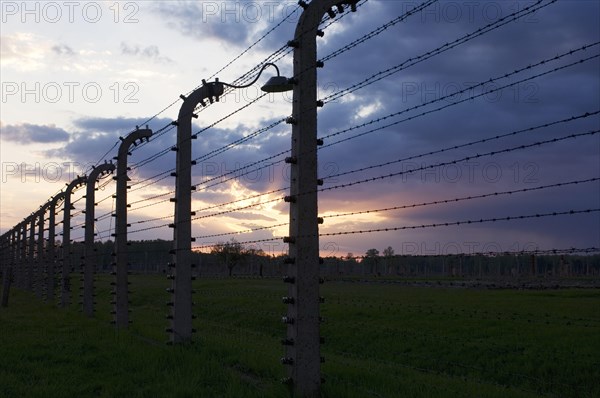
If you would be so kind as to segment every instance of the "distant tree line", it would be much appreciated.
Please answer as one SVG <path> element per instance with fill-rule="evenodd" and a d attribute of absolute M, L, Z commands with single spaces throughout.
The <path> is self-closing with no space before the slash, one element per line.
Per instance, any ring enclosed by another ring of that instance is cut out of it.
<path fill-rule="evenodd" d="M 269 276 L 277 276 L 281 274 L 280 266 L 283 262 L 283 256 L 269 256 L 261 250 L 245 247 L 235 240 L 227 242 L 220 242 L 214 245 L 209 254 L 196 251 L 192 253 L 192 262 L 196 274 L 203 275 L 225 276 L 242 275 Z M 168 273 L 168 264 L 174 260 L 169 252 L 173 247 L 173 242 L 165 240 L 143 240 L 129 242 L 128 260 L 131 271 L 141 273 Z M 96 262 L 98 272 L 111 272 L 114 259 L 114 243 L 111 239 L 105 242 L 94 242 L 94 254 Z M 71 266 L 74 270 L 82 264 L 85 255 L 83 243 L 74 243 L 72 247 L 73 253 Z"/>
<path fill-rule="evenodd" d="M 344 257 L 328 257 L 324 259 L 320 269 L 323 276 L 356 276 L 433 277 L 495 278 L 500 277 L 555 277 L 600 276 L 600 255 L 551 255 L 501 254 L 493 256 L 483 255 L 397 255 L 392 247 L 387 247 L 381 253 L 375 248 L 370 249 L 362 256 L 355 256 L 350 253 Z M 192 257 L 195 273 L 201 276 L 234 276 L 239 275 L 265 277 L 283 276 L 288 268 L 283 263 L 284 255 L 273 256 L 254 248 L 249 248 L 234 240 L 215 244 L 209 253 L 194 252 Z M 168 263 L 173 260 L 169 252 L 173 247 L 173 242 L 164 240 L 130 241 L 128 257 L 131 271 L 141 273 L 168 273 Z M 114 242 L 110 241 L 94 243 L 94 254 L 97 258 L 97 271 L 108 272 L 112 270 Z M 71 268 L 76 269 L 83 261 L 83 244 L 74 244 Z"/>
<path fill-rule="evenodd" d="M 454 255 L 395 255 L 393 247 L 388 247 L 383 250 L 382 256 L 376 248 L 368 249 L 364 256 L 356 257 L 350 253 L 344 258 L 326 259 L 330 266 L 341 267 L 340 274 L 345 274 L 350 268 L 350 274 L 358 274 L 378 276 L 390 275 L 410 277 L 444 276 L 455 277 L 508 277 L 531 276 L 553 276 L 560 277 L 600 275 L 600 255 L 573 255 L 569 254 L 549 255 L 517 254 L 475 255 L 462 254 Z"/>

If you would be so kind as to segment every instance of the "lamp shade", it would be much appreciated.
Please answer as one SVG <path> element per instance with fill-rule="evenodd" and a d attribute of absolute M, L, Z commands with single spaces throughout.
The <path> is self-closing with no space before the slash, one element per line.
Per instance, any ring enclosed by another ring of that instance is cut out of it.
<path fill-rule="evenodd" d="M 283 76 L 272 76 L 267 82 L 261 89 L 263 91 L 269 93 L 273 93 L 284 92 L 293 90 L 293 84 L 289 80 L 289 79 Z"/>

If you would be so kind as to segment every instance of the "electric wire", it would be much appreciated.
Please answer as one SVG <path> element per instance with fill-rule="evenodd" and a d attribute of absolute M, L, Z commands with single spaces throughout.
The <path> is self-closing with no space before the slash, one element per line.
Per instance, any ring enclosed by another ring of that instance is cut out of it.
<path fill-rule="evenodd" d="M 574 185 L 582 184 L 599 181 L 600 177 L 544 185 L 536 187 L 505 191 L 447 199 L 439 200 L 428 202 L 397 206 L 380 209 L 376 209 L 322 216 L 322 218 L 333 218 L 375 213 L 429 206 L 434 205 L 446 204 L 485 198 L 504 196 L 510 196 L 516 194 L 543 190 Z M 289 222 L 272 225 L 253 228 L 237 231 L 199 236 L 193 237 L 196 239 L 203 239 L 216 237 L 233 236 L 267 230 L 289 225 Z"/>
<path fill-rule="evenodd" d="M 338 91 L 322 98 L 323 103 L 331 102 L 390 76 L 398 72 L 457 46 L 489 32 L 498 29 L 507 24 L 555 3 L 558 0 L 550 0 L 547 4 L 539 5 L 545 0 L 538 0 L 537 2 L 499 19 L 489 24 L 450 43 L 447 43 L 436 49 L 414 58 L 411 58 L 399 64 L 376 73 L 360 82 L 354 84 L 344 89 Z"/>
<path fill-rule="evenodd" d="M 517 146 L 489 152 L 482 154 L 477 154 L 459 159 L 443 162 L 421 167 L 387 174 L 360 180 L 317 189 L 316 193 L 351 187 L 357 185 L 376 181 L 417 171 L 437 167 L 441 167 L 447 165 L 454 164 L 479 158 L 486 156 L 491 156 L 529 148 L 541 146 L 545 144 L 554 143 L 585 136 L 589 136 L 597 134 L 600 130 L 588 131 L 590 132 L 572 134 L 567 136 L 537 142 L 530 144 Z M 192 220 L 204 219 L 226 214 L 259 206 L 263 204 L 271 203 L 286 199 L 280 197 L 265 202 L 261 202 L 219 212 L 208 215 L 192 217 Z M 296 196 L 302 196 L 315 193 L 315 191 L 301 192 Z"/>
<path fill-rule="evenodd" d="M 320 237 L 362 234 L 380 232 L 389 232 L 405 230 L 410 230 L 431 228 L 455 226 L 489 223 L 504 221 L 512 221 L 536 218 L 557 217 L 557 216 L 586 214 L 600 212 L 600 208 L 592 208 L 590 209 L 576 210 L 558 211 L 515 216 L 506 216 L 502 217 L 474 219 L 450 222 L 442 222 L 418 225 L 380 228 L 352 231 L 343 231 L 319 234 Z M 301 237 L 309 237 L 313 235 L 301 235 Z"/>
<path fill-rule="evenodd" d="M 443 148 L 420 154 L 406 157 L 385 162 L 359 168 L 352 170 L 329 175 L 330 176 L 323 177 L 324 180 L 338 177 L 383 167 L 416 159 L 428 156 L 439 154 L 450 151 L 464 148 L 483 143 L 499 140 L 503 138 L 511 137 L 525 133 L 530 133 L 537 130 L 561 124 L 570 122 L 575 120 L 587 118 L 595 115 L 600 114 L 600 110 L 592 112 L 587 112 L 583 114 L 547 123 L 510 132 L 465 143 Z"/>
<path fill-rule="evenodd" d="M 348 44 L 345 45 L 327 55 L 321 59 L 322 63 L 334 58 L 381 34 L 388 29 L 404 21 L 409 17 L 418 12 L 422 11 L 429 6 L 437 2 L 439 0 L 428 0 L 408 11 L 373 30 Z"/>
<path fill-rule="evenodd" d="M 322 188 L 318 189 L 317 192 L 323 192 L 337 189 L 346 188 L 366 183 L 372 182 L 419 171 L 451 165 L 484 157 L 496 155 L 534 147 L 539 147 L 546 144 L 554 143 L 586 136 L 592 136 L 599 133 L 600 130 L 593 130 L 585 133 L 576 133 L 557 138 L 539 141 L 529 144 L 520 145 L 479 154 L 468 156 L 462 158 L 419 167 L 408 170 L 400 171 L 374 177 L 370 177 L 364 179 Z M 315 192 L 307 192 L 305 193 L 299 193 L 298 195 L 305 195 Z"/>
<path fill-rule="evenodd" d="M 506 88 L 515 86 L 534 79 L 554 73 L 591 60 L 600 57 L 600 53 L 592 56 L 558 67 L 505 85 L 484 91 L 478 94 L 474 94 L 466 98 L 456 101 L 433 110 L 426 111 L 421 114 L 417 115 L 388 124 L 323 146 L 322 148 L 327 147 L 357 138 L 416 118 L 435 112 L 487 95 L 491 93 L 500 91 Z M 368 122 L 338 131 L 327 135 L 321 138 L 323 140 L 355 130 L 359 128 L 368 126 L 393 117 L 448 99 L 460 93 L 464 93 L 466 90 L 461 91 L 450 95 L 443 96 L 427 102 L 422 103 L 382 117 L 374 119 Z M 559 59 L 569 54 L 568 52 L 552 58 L 538 62 L 537 64 L 528 66 L 520 69 L 519 72 L 515 71 L 507 74 L 509 76 L 549 62 L 555 59 Z M 505 78 L 505 76 L 492 78 L 485 82 L 478 83 L 477 86 L 482 87 L 490 82 Z M 580 49 L 571 51 L 577 51 L 582 49 Z M 592 44 L 597 45 L 598 43 Z"/>
<path fill-rule="evenodd" d="M 324 180 L 363 171 L 416 159 L 430 155 L 437 154 L 495 140 L 524 133 L 528 133 L 536 130 L 593 116 L 599 114 L 600 110 L 589 112 L 542 124 L 482 139 L 448 147 L 383 163 L 336 174 L 328 176 L 323 178 Z M 280 192 L 286 191 L 290 187 L 286 187 L 249 197 L 224 203 L 195 211 L 198 212 L 225 206 L 247 200 L 269 195 Z M 225 174 L 211 179 L 202 183 L 203 184 L 222 177 L 228 174 L 234 174 L 240 169 L 236 169 Z M 164 219 L 174 216 L 170 215 L 168 216 L 151 219 L 152 221 Z M 203 190 L 219 184 L 217 183 L 203 187 Z M 406 173 L 411 173 L 415 171 L 419 171 L 419 168 L 414 170 L 407 170 Z M 230 181 L 240 176 L 234 176 L 224 181 Z M 436 164 L 429 167 L 439 167 Z M 165 200 L 157 203 L 163 203 L 169 200 Z M 281 155 L 285 152 L 283 152 L 276 155 Z M 164 196 L 173 192 L 161 195 Z"/>
<path fill-rule="evenodd" d="M 365 210 L 352 212 L 340 213 L 328 215 L 322 215 L 321 218 L 335 218 L 377 213 L 399 210 L 409 209 L 433 205 L 446 204 L 485 198 L 505 196 L 509 196 L 520 193 L 533 192 L 552 188 L 556 188 L 599 181 L 600 177 L 595 177 L 586 179 L 563 182 L 539 186 L 535 187 L 489 193 L 485 194 L 467 196 L 450 199 L 445 199 L 407 205 L 403 205 L 384 208 Z"/>

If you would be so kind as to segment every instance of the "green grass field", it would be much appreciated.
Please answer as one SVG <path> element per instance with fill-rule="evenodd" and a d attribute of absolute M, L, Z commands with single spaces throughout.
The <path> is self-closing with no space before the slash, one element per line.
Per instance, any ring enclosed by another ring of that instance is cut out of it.
<path fill-rule="evenodd" d="M 327 302 L 322 307 L 325 362 L 322 366 L 324 397 L 556 397 L 591 398 L 600 396 L 600 291 L 567 289 L 535 291 L 499 290 L 476 290 L 453 288 L 411 288 L 379 283 L 344 283 L 328 282 L 321 288 Z M 110 324 L 109 277 L 99 275 L 97 283 L 97 313 L 94 319 L 87 319 L 74 305 L 66 311 L 41 303 L 32 294 L 12 289 L 9 308 L 0 308 L 0 397 L 285 397 L 290 394 L 280 381 L 285 375 L 284 367 L 278 362 L 284 351 L 279 342 L 286 330 L 280 319 L 287 307 L 280 302 L 287 288 L 280 280 L 235 279 L 196 280 L 196 342 L 187 346 L 167 346 L 166 292 L 169 282 L 159 276 L 131 276 L 132 324 L 129 330 L 117 332 Z"/>

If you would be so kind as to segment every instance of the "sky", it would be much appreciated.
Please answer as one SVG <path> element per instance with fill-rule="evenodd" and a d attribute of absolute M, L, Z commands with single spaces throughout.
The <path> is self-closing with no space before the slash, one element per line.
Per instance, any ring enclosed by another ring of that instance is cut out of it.
<path fill-rule="evenodd" d="M 324 36 L 318 39 L 318 58 L 327 60 L 318 71 L 318 95 L 326 104 L 318 113 L 318 134 L 326 144 L 319 151 L 319 176 L 325 180 L 319 196 L 319 212 L 325 222 L 320 226 L 322 255 L 363 255 L 368 249 L 392 247 L 397 254 L 439 254 L 600 247 L 600 212 L 577 213 L 600 205 L 600 106 L 600 4 L 594 0 L 464 1 L 434 1 L 421 11 L 413 11 L 425 1 L 361 0 L 356 14 L 347 11 L 324 23 Z M 1 1 L 1 73 L 0 150 L 2 173 L 0 200 L 0 232 L 6 232 L 37 209 L 75 177 L 116 154 L 115 144 L 138 126 L 165 132 L 130 155 L 129 239 L 172 239 L 172 230 L 167 227 L 174 209 L 167 200 L 174 187 L 175 152 L 152 157 L 175 144 L 175 128 L 164 130 L 178 115 L 181 94 L 188 94 L 206 80 L 234 81 L 291 41 L 301 12 L 295 2 L 255 1 L 155 1 L 33 2 Z M 259 87 L 273 71 L 269 68 L 254 86 L 235 91 L 200 112 L 193 131 L 202 131 L 192 148 L 198 162 L 192 169 L 194 185 L 204 183 L 193 196 L 195 245 L 204 247 L 233 238 L 243 243 L 286 236 L 289 204 L 279 200 L 286 192 L 267 193 L 289 187 L 289 170 L 283 161 L 291 145 L 291 128 L 283 122 L 264 129 L 292 114 L 292 94 L 271 94 L 259 99 Z M 114 183 L 105 179 L 96 193 L 97 238 L 108 239 L 111 231 Z M 84 189 L 74 192 L 73 240 L 82 241 Z M 457 222 L 572 211 L 576 214 L 445 226 Z M 282 50 L 276 62 L 283 75 L 292 76 L 293 54 Z M 286 244 L 276 241 L 249 244 L 273 254 L 286 250 Z M 388 27 L 367 40 L 357 40 L 390 22 Z M 227 146 L 258 131 L 262 132 L 234 147 Z M 253 204 L 257 205 L 218 216 L 213 214 Z M 339 54 L 335 51 L 353 43 L 350 49 Z"/>

